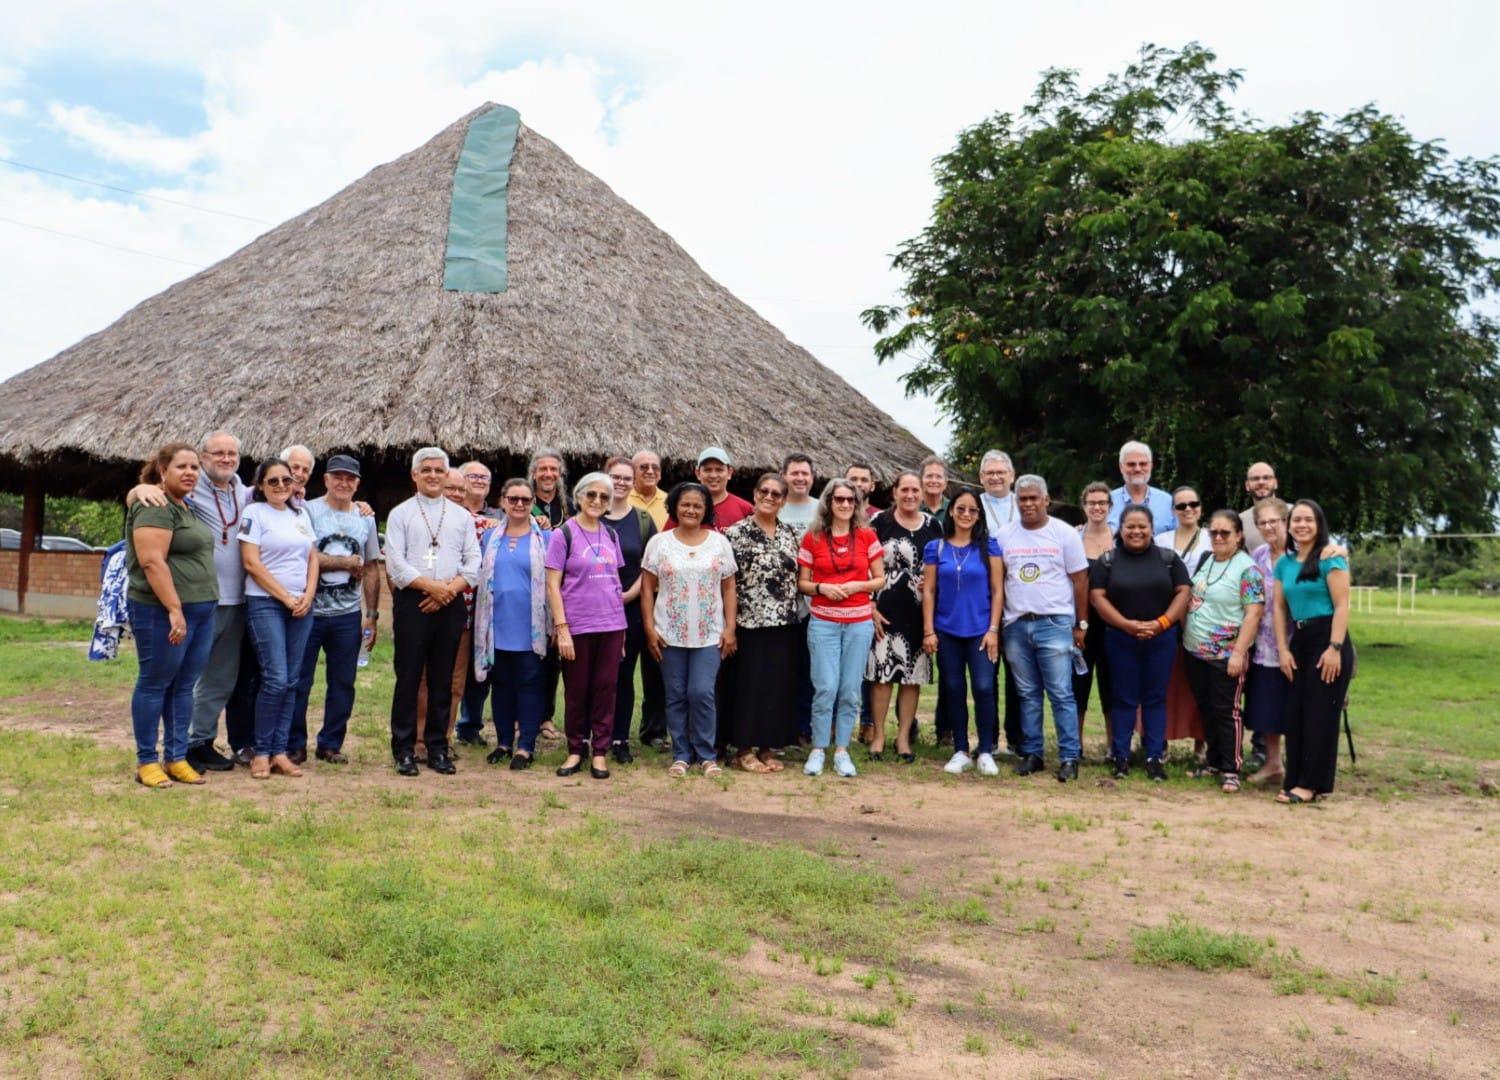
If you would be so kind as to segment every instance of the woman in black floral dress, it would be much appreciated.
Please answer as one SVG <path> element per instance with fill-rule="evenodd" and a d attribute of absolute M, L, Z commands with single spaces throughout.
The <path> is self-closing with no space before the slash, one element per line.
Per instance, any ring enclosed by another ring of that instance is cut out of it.
<path fill-rule="evenodd" d="M 776 518 L 788 491 L 785 481 L 776 473 L 765 473 L 757 482 L 754 494 L 754 514 L 725 530 L 737 564 L 737 682 L 743 692 L 735 694 L 730 716 L 736 766 L 750 772 L 782 771 L 783 765 L 771 752 L 794 739 L 795 684 L 801 640 L 798 630 L 800 612 L 797 585 L 799 532 Z"/>
<path fill-rule="evenodd" d="M 903 761 L 913 760 L 910 742 L 921 684 L 932 682 L 932 660 L 922 648 L 922 556 L 927 543 L 941 536 L 941 525 L 921 510 L 921 478 L 916 472 L 902 472 L 895 481 L 893 508 L 876 519 L 873 526 L 884 548 L 886 585 L 876 596 L 876 638 L 866 667 L 866 678 L 871 684 L 871 707 L 874 723 L 869 755 L 878 761 L 883 756 L 885 721 L 893 691 L 897 698 L 897 751 Z"/>

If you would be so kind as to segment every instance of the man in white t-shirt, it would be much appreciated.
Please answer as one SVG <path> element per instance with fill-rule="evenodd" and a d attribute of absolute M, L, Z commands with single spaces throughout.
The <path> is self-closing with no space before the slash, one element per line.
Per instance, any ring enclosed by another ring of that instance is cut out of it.
<path fill-rule="evenodd" d="M 810 493 L 814 480 L 814 472 L 811 459 L 808 455 L 795 451 L 785 457 L 782 468 L 782 476 L 788 487 L 788 494 L 778 514 L 778 520 L 789 525 L 798 533 L 799 539 L 813 523 L 819 503 Z"/>
<path fill-rule="evenodd" d="M 1006 527 L 998 538 L 1005 565 L 1003 632 L 1006 666 L 1013 672 L 1020 701 L 1022 742 L 1017 773 L 1026 776 L 1044 769 L 1043 693 L 1050 699 L 1057 735 L 1060 764 L 1057 776 L 1060 783 L 1076 779 L 1081 750 L 1077 708 L 1072 689 L 1074 647 L 1081 648 L 1087 625 L 1087 559 L 1077 530 L 1047 513 L 1050 502 L 1045 481 L 1037 475 L 1024 475 L 1016 481 L 1014 491 L 1019 519 Z"/>

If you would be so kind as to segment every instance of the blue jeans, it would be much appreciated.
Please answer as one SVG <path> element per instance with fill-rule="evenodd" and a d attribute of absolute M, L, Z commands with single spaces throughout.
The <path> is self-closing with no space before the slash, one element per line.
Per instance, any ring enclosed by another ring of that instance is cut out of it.
<path fill-rule="evenodd" d="M 260 688 L 256 698 L 254 749 L 255 756 L 273 756 L 287 752 L 296 693 L 296 683 L 315 618 L 310 613 L 297 619 L 281 601 L 269 597 L 249 596 L 247 600 L 248 629 L 261 669 Z"/>
<path fill-rule="evenodd" d="M 136 641 L 138 675 L 131 702 L 132 723 L 136 740 L 138 764 L 157 763 L 157 732 L 161 731 L 166 762 L 185 759 L 193 706 L 193 692 L 213 645 L 215 601 L 184 603 L 182 612 L 188 629 L 183 640 L 174 646 L 169 640 L 170 618 L 167 608 L 130 599 L 128 605 L 132 633 Z"/>
<path fill-rule="evenodd" d="M 496 729 L 497 747 L 512 749 L 534 755 L 543 713 L 543 658 L 531 650 L 513 652 L 496 650 L 488 681 L 491 694 L 493 720 Z"/>
<path fill-rule="evenodd" d="M 813 690 L 811 723 L 813 747 L 826 749 L 831 744 L 837 748 L 848 748 L 858 718 L 863 677 L 874 634 L 873 620 L 848 623 L 839 623 L 813 616 L 808 621 L 808 649 Z"/>
<path fill-rule="evenodd" d="M 996 694 L 998 664 L 990 660 L 983 647 L 983 636 L 961 637 L 938 632 L 939 670 L 948 717 L 950 721 L 955 752 L 969 753 L 968 728 L 968 689 L 965 685 L 965 671 L 967 667 L 975 705 L 975 725 L 978 737 L 978 753 L 995 753 L 998 737 L 998 717 Z"/>
<path fill-rule="evenodd" d="M 1144 752 L 1149 760 L 1162 760 L 1166 757 L 1167 694 L 1178 645 L 1179 629 L 1175 626 L 1147 641 L 1142 641 L 1112 627 L 1106 627 L 1104 643 L 1111 674 L 1111 755 L 1117 759 L 1128 760 L 1138 707 L 1141 714 Z"/>
<path fill-rule="evenodd" d="M 673 760 L 690 763 L 715 761 L 717 757 L 715 746 L 717 732 L 716 685 L 720 662 L 719 648 L 716 644 L 699 648 L 664 647 L 661 666 L 665 692 L 666 722 L 672 745 Z"/>
<path fill-rule="evenodd" d="M 355 682 L 358 655 L 362 642 L 363 614 L 356 610 L 339 615 L 308 617 L 312 624 L 300 668 L 300 675 L 295 689 L 293 709 L 287 745 L 289 751 L 305 750 L 308 742 L 306 716 L 320 652 L 326 651 L 326 689 L 322 727 L 317 736 L 317 749 L 331 751 L 341 751 L 355 699 Z"/>
<path fill-rule="evenodd" d="M 1072 686 L 1073 618 L 1070 614 L 1034 618 L 1017 618 L 1003 629 L 1006 665 L 1013 671 L 1021 708 L 1022 755 L 1041 756 L 1044 752 L 1043 717 L 1043 692 L 1051 702 L 1060 761 L 1076 760 L 1081 757 L 1078 716 Z"/>

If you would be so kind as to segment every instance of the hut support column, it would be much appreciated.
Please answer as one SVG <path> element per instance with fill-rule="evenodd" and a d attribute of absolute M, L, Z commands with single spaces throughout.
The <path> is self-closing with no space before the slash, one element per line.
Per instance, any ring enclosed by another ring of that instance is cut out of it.
<path fill-rule="evenodd" d="M 40 470 L 33 468 L 27 472 L 24 482 L 21 531 L 17 573 L 17 611 L 25 614 L 29 575 L 29 563 L 33 550 L 38 543 L 43 532 L 45 497 L 42 488 Z"/>

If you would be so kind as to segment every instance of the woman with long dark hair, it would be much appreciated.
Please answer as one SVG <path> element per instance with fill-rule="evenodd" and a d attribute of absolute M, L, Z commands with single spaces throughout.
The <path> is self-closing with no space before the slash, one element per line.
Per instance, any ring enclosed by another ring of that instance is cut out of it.
<path fill-rule="evenodd" d="M 972 687 L 978 743 L 977 766 L 981 775 L 996 776 L 999 771 L 993 757 L 999 736 L 996 691 L 1005 569 L 998 544 L 988 535 L 986 517 L 977 491 L 966 486 L 951 499 L 943 524 L 943 537 L 927 543 L 923 557 L 923 648 L 929 655 L 937 653 L 947 716 L 952 722 L 954 753 L 943 769 L 957 775 L 974 765 L 968 752 L 968 689 Z"/>
<path fill-rule="evenodd" d="M 1287 706 L 1286 773 L 1278 803 L 1315 802 L 1333 790 L 1336 770 L 1339 718 L 1352 672 L 1353 647 L 1348 635 L 1350 574 L 1346 557 L 1326 555 L 1330 535 L 1323 510 L 1315 501 L 1303 499 L 1294 503 L 1288 523 L 1293 546 L 1276 562 L 1277 602 L 1274 612 L 1276 638 L 1282 671 L 1293 687 Z"/>

